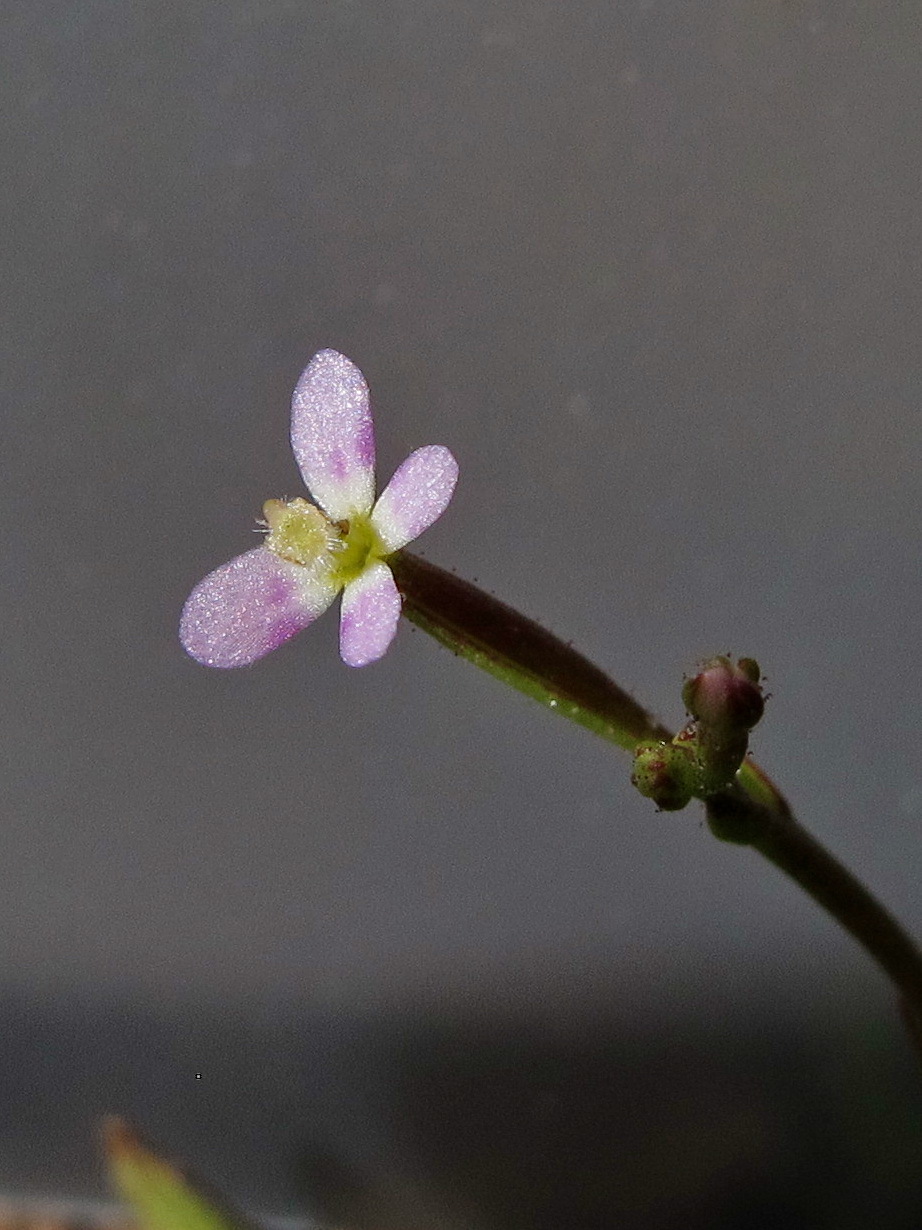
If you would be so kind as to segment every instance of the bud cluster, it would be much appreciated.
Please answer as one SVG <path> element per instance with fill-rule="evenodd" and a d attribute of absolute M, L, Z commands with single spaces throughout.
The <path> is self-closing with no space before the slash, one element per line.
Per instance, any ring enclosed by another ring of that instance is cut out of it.
<path fill-rule="evenodd" d="M 735 664 L 727 656 L 718 656 L 704 663 L 698 674 L 686 681 L 682 692 L 683 700 L 692 719 L 671 741 L 642 743 L 636 748 L 632 782 L 642 795 L 653 799 L 662 810 L 680 810 L 694 797 L 705 798 L 728 786 L 747 754 L 749 732 L 761 719 L 764 709 L 760 667 L 752 658 L 741 658 Z"/>

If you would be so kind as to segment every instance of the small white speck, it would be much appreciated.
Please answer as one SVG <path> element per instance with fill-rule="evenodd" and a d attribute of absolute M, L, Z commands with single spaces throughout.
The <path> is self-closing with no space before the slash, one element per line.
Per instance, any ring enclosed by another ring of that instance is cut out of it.
<path fill-rule="evenodd" d="M 593 417 L 588 397 L 583 392 L 576 392 L 569 399 L 566 405 L 566 411 L 572 417 L 578 420 L 585 421 L 592 420 Z"/>
<path fill-rule="evenodd" d="M 914 786 L 905 791 L 900 797 L 898 801 L 898 806 L 903 815 L 909 818 L 914 818 L 922 814 L 922 787 Z"/>

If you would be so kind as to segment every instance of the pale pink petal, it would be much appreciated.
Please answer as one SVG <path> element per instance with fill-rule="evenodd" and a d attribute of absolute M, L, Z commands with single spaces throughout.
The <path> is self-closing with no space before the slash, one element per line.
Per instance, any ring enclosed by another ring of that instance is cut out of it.
<path fill-rule="evenodd" d="M 180 639 L 187 652 L 204 665 L 226 668 L 247 665 L 267 654 L 310 623 L 331 604 L 338 588 L 327 577 L 312 570 L 282 559 L 265 547 L 258 547 L 238 556 L 205 577 L 190 594 L 181 616 Z"/>
<path fill-rule="evenodd" d="M 374 499 L 375 445 L 368 389 L 361 372 L 349 359 L 333 350 L 324 350 L 315 355 L 299 379 L 292 399 L 291 441 L 295 457 L 306 485 L 314 498 L 334 521 L 347 519 L 358 513 L 369 513 Z"/>
<path fill-rule="evenodd" d="M 458 465 L 450 451 L 446 447 L 434 445 L 418 449 L 401 464 L 375 505 L 372 515 L 372 522 L 387 552 L 397 550 L 417 537 L 441 515 L 451 499 L 458 475 Z"/>
<path fill-rule="evenodd" d="M 358 667 L 377 660 L 385 653 L 395 634 L 401 610 L 401 600 L 391 571 L 386 564 L 379 562 L 370 566 L 355 580 L 346 586 L 343 596 L 340 631 L 340 650 L 343 661 L 348 665 Z"/>

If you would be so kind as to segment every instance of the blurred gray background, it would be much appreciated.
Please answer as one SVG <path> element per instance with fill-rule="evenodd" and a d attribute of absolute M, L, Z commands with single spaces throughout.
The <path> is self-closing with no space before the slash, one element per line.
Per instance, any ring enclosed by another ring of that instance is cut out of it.
<path fill-rule="evenodd" d="M 713 651 L 757 656 L 773 695 L 754 747 L 808 825 L 922 933 L 922 799 L 920 670 L 922 18 L 915 3 L 844 0 L 394 0 L 18 1 L 0 10 L 4 130 L 2 440 L 2 813 L 0 817 L 0 1187 L 14 1191 L 101 1192 L 92 1132 L 104 1110 L 123 1111 L 246 1202 L 355 1226 L 917 1226 L 922 1223 L 922 1091 L 887 985 L 845 935 L 757 856 L 713 841 L 696 810 L 662 816 L 631 790 L 626 757 L 461 663 L 407 625 L 382 664 L 355 672 L 339 663 L 333 614 L 249 671 L 213 673 L 186 659 L 175 638 L 180 604 L 203 573 L 249 546 L 263 499 L 301 490 L 286 438 L 290 389 L 314 350 L 334 345 L 363 367 L 375 400 L 382 481 L 414 446 L 447 443 L 462 466 L 456 499 L 419 548 L 569 638 L 667 721 L 679 723 L 681 674 Z"/>

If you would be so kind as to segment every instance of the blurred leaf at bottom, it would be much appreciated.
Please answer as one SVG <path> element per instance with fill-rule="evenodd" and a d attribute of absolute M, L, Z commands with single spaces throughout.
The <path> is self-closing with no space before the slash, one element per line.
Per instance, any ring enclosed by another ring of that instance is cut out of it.
<path fill-rule="evenodd" d="M 110 1178 L 119 1196 L 130 1204 L 144 1230 L 258 1230 L 257 1224 L 233 1209 L 226 1200 L 180 1166 L 162 1156 L 141 1139 L 125 1121 L 113 1116 L 104 1125 L 104 1145 Z"/>

